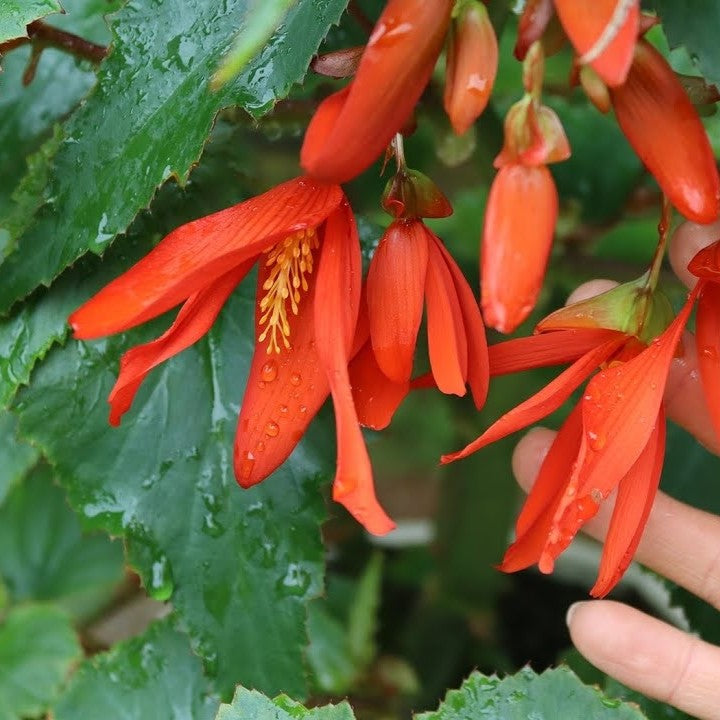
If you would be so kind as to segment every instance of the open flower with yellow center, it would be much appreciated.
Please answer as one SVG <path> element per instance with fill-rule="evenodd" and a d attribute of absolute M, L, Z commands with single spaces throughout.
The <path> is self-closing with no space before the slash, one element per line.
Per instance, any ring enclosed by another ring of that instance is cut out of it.
<path fill-rule="evenodd" d="M 372 384 L 372 397 L 391 415 L 408 389 L 385 380 L 365 358 L 368 332 L 364 322 L 358 330 L 362 270 L 359 240 L 352 212 L 340 186 L 300 177 L 280 185 L 259 196 L 177 228 L 127 272 L 117 278 L 72 314 L 70 320 L 76 339 L 92 339 L 129 329 L 183 303 L 174 324 L 157 340 L 133 348 L 122 357 L 119 377 L 109 396 L 111 424 L 117 425 L 129 406 L 149 370 L 198 341 L 209 329 L 229 296 L 257 261 L 259 267 L 255 324 L 256 346 L 242 404 L 234 449 L 235 471 L 238 482 L 245 488 L 261 481 L 285 461 L 330 393 L 335 409 L 338 440 L 337 470 L 332 494 L 371 532 L 380 534 L 394 527 L 375 497 L 371 468 L 354 405 L 353 392 L 362 394 L 361 378 Z M 353 361 L 353 391 L 348 376 L 348 362 Z"/>

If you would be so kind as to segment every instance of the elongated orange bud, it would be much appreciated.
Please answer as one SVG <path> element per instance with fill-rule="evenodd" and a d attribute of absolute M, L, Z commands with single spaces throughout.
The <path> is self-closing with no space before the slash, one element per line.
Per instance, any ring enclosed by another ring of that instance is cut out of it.
<path fill-rule="evenodd" d="M 516 45 L 513 53 L 518 60 L 524 60 L 528 50 L 533 43 L 541 38 L 554 12 L 552 0 L 528 0 L 519 21 Z"/>
<path fill-rule="evenodd" d="M 486 323 L 502 332 L 512 332 L 528 315 L 534 306 L 541 287 L 550 250 L 558 211 L 558 197 L 552 176 L 546 166 L 530 167 L 519 165 L 508 165 L 500 169 L 491 187 L 485 218 L 481 258 L 481 285 L 482 307 Z"/>
<path fill-rule="evenodd" d="M 662 55 L 645 40 L 640 40 L 636 47 L 634 60 L 624 86 L 609 89 L 619 125 L 636 152 L 675 207 L 688 219 L 705 224 L 714 221 L 720 212 L 720 181 L 713 153 L 704 128 L 682 85 Z"/>
<path fill-rule="evenodd" d="M 484 4 L 475 0 L 469 0 L 463 4 L 451 30 L 447 58 L 444 100 L 444 106 L 456 134 L 463 135 L 484 110 L 490 97 L 498 66 L 498 46 L 495 32 Z"/>

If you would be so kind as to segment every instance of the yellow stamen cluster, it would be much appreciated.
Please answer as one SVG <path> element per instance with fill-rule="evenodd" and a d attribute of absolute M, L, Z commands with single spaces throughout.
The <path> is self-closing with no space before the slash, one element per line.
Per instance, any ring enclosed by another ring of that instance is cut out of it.
<path fill-rule="evenodd" d="M 297 315 L 302 292 L 307 292 L 308 288 L 307 276 L 313 272 L 313 250 L 318 249 L 318 238 L 314 228 L 308 228 L 294 233 L 276 244 L 267 254 L 266 267 L 272 268 L 262 287 L 267 292 L 260 302 L 260 309 L 262 313 L 259 324 L 266 325 L 257 341 L 262 342 L 269 336 L 266 353 L 281 352 L 280 339 L 286 350 L 290 348 L 290 325 L 288 315 L 288 300 L 293 315 Z"/>

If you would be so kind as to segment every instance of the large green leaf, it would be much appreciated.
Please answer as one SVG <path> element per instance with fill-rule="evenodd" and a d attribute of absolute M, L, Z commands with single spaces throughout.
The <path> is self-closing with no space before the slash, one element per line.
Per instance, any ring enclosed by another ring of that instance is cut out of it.
<path fill-rule="evenodd" d="M 71 55 L 52 48 L 44 50 L 31 85 L 25 86 L 22 82 L 22 76 L 30 57 L 30 47 L 22 47 L 2 57 L 2 71 L 0 76 L 0 166 L 3 170 L 3 181 L 0 185 L 0 219 L 7 213 L 10 195 L 25 170 L 25 157 L 38 149 L 40 143 L 47 135 L 53 123 L 62 120 L 76 105 L 95 83 L 95 73 L 90 63 L 80 63 Z M 64 0 L 63 5 L 66 15 L 53 16 L 51 24 L 97 43 L 106 44 L 110 41 L 110 34 L 102 16 L 120 7 L 121 0 Z"/>
<path fill-rule="evenodd" d="M 218 706 L 218 700 L 212 694 L 198 658 L 191 653 L 187 637 L 173 629 L 166 621 L 155 625 L 141 636 L 116 646 L 111 652 L 99 655 L 85 662 L 74 676 L 70 685 L 57 704 L 53 716 L 57 720 L 88 720 L 92 719 L 113 720 L 211 720 Z"/>
<path fill-rule="evenodd" d="M 46 195 L 50 199 L 38 213 L 35 225 L 20 238 L 17 251 L 10 255 L 0 269 L 0 308 L 5 310 L 40 284 L 49 284 L 61 271 L 85 252 L 101 253 L 118 233 L 124 232 L 138 211 L 148 205 L 158 186 L 173 175 L 182 185 L 200 155 L 218 110 L 236 103 L 257 116 L 268 110 L 301 78 L 331 23 L 337 22 L 347 0 L 304 0 L 289 11 L 283 27 L 265 46 L 261 53 L 236 80 L 215 94 L 209 89 L 208 78 L 244 20 L 250 0 L 227 0 L 221 5 L 200 0 L 131 0 L 113 19 L 113 50 L 100 69 L 96 88 L 64 126 L 64 142 L 54 159 L 54 175 Z"/>
<path fill-rule="evenodd" d="M 81 649 L 66 615 L 57 608 L 41 606 L 26 606 L 14 609 L 0 624 L 0 720 L 17 720 L 28 717 L 37 717 L 47 710 L 72 666 L 81 657 Z"/>
<path fill-rule="evenodd" d="M 67 612 L 77 618 L 85 617 L 96 611 L 109 597 L 123 576 L 123 549 L 119 542 L 112 543 L 107 537 L 98 533 L 90 535 L 82 533 L 79 519 L 67 505 L 63 491 L 53 484 L 51 470 L 43 464 L 12 491 L 0 509 L 0 574 L 4 579 L 11 597 L 16 602 L 30 599 L 51 601 L 64 607 Z"/>
<path fill-rule="evenodd" d="M 720 84 L 720 46 L 717 41 L 718 31 L 720 27 L 720 5 L 714 0 L 694 0 L 691 4 L 679 3 L 674 0 L 651 0 L 662 20 L 664 31 L 672 48 L 684 45 L 706 79 L 712 84 Z"/>
<path fill-rule="evenodd" d="M 57 0 L 3 0 L 0 10 L 0 43 L 10 39 L 27 36 L 26 25 L 49 14 L 61 11 L 62 7 Z"/>
<path fill-rule="evenodd" d="M 253 341 L 254 286 L 247 284 L 236 293 L 206 338 L 150 375 L 120 429 L 108 426 L 105 399 L 114 380 L 121 351 L 158 333 L 158 324 L 119 338 L 88 344 L 73 342 L 50 353 L 18 398 L 22 433 L 33 440 L 55 466 L 73 504 L 91 524 L 128 539 L 129 560 L 138 568 L 150 593 L 159 599 L 171 599 L 210 673 L 217 673 L 221 690 L 227 694 L 238 681 L 271 693 L 282 690 L 300 696 L 306 692 L 304 661 L 306 602 L 321 589 L 323 564 L 319 528 L 324 508 L 318 486 L 319 446 L 327 451 L 329 430 L 316 428 L 318 439 L 304 442 L 289 461 L 269 479 L 249 491 L 237 487 L 232 468 L 232 443 Z"/>
<path fill-rule="evenodd" d="M 573 672 L 565 668 L 548 670 L 539 675 L 527 668 L 502 680 L 495 676 L 489 677 L 475 671 L 463 684 L 459 690 L 450 691 L 437 711 L 418 715 L 417 720 L 516 720 L 558 720 L 562 718 L 581 718 L 585 720 L 646 720 L 644 716 L 637 708 L 609 698 L 595 688 L 584 685 Z"/>
<path fill-rule="evenodd" d="M 355 717 L 349 705 L 345 702 L 335 705 L 329 705 L 308 709 L 284 695 L 278 696 L 272 700 L 255 691 L 238 688 L 231 705 L 221 705 L 215 720 L 354 720 Z"/>
<path fill-rule="evenodd" d="M 38 455 L 37 450 L 19 439 L 16 434 L 16 418 L 8 412 L 0 411 L 0 508 L 6 495 L 12 486 L 19 481 L 32 466 L 36 463 Z"/>

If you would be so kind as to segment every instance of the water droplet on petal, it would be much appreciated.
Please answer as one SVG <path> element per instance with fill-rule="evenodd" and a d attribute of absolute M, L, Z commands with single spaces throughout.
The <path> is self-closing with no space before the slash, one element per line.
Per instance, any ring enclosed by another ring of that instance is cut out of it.
<path fill-rule="evenodd" d="M 300 385 L 302 381 L 302 376 L 298 373 L 292 373 L 290 377 L 290 382 L 293 386 L 297 386 L 296 387 Z"/>
<path fill-rule="evenodd" d="M 255 459 L 253 454 L 249 452 L 246 452 L 245 455 L 240 464 L 240 480 L 245 481 L 249 480 L 253 470 L 255 463 Z"/>
<path fill-rule="evenodd" d="M 268 437 L 275 437 L 279 434 L 280 430 L 279 426 L 276 422 L 271 420 L 266 424 L 265 428 L 265 432 Z"/>
<path fill-rule="evenodd" d="M 278 371 L 277 364 L 274 360 L 270 359 L 262 365 L 261 374 L 262 381 L 271 382 L 275 380 L 277 376 Z"/>
<path fill-rule="evenodd" d="M 287 415 L 289 411 L 289 409 L 287 405 L 280 405 L 279 408 L 279 412 L 283 415 Z"/>

